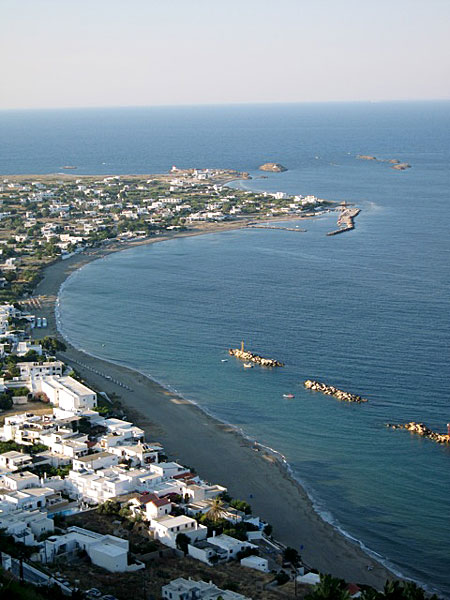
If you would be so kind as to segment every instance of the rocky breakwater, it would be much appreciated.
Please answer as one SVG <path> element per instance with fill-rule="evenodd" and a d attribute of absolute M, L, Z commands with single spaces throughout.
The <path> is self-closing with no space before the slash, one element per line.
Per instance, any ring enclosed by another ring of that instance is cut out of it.
<path fill-rule="evenodd" d="M 274 172 L 283 172 L 287 171 L 287 168 L 282 165 L 278 163 L 265 163 L 259 167 L 259 170 L 263 171 Z"/>
<path fill-rule="evenodd" d="M 317 381 L 311 380 L 306 380 L 304 383 L 305 388 L 315 391 L 318 391 L 326 395 L 330 395 L 336 397 L 338 400 L 350 402 L 359 403 L 367 402 L 367 399 L 361 397 L 361 396 L 347 392 L 326 384 Z"/>
<path fill-rule="evenodd" d="M 397 424 L 387 423 L 386 426 L 393 429 L 404 429 L 421 436 L 432 440 L 438 443 L 443 444 L 450 444 L 450 433 L 442 434 L 434 431 L 429 428 L 423 423 L 410 422 L 405 424 Z"/>
<path fill-rule="evenodd" d="M 260 356 L 251 352 L 239 348 L 237 349 L 229 349 L 229 354 L 241 360 L 255 363 L 265 367 L 281 367 L 285 364 L 281 362 L 274 359 L 266 358 Z"/>
<path fill-rule="evenodd" d="M 348 208 L 343 205 L 340 209 L 340 215 L 337 221 L 338 229 L 327 233 L 327 236 L 331 236 L 339 234 L 344 232 L 353 230 L 355 226 L 354 221 L 355 217 L 359 215 L 361 209 L 355 208 Z"/>

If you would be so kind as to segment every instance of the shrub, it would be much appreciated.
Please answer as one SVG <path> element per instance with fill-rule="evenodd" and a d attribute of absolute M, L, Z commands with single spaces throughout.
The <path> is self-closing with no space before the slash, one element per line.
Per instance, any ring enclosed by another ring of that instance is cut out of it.
<path fill-rule="evenodd" d="M 289 581 L 290 579 L 289 575 L 284 571 L 283 570 L 278 573 L 277 574 L 275 578 L 276 581 L 279 586 L 283 585 Z"/>

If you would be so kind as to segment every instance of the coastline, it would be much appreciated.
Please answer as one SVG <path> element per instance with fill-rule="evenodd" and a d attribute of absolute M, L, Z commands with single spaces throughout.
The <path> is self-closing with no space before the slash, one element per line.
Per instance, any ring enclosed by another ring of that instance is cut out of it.
<path fill-rule="evenodd" d="M 145 429 L 148 441 L 153 439 L 162 443 L 169 457 L 195 467 L 202 478 L 227 486 L 234 497 L 249 500 L 256 513 L 273 525 L 275 538 L 298 549 L 303 545 L 302 555 L 306 563 L 323 572 L 381 589 L 386 579 L 397 577 L 354 542 L 320 517 L 303 487 L 289 472 L 289 467 L 276 452 L 255 443 L 233 427 L 216 419 L 195 404 L 173 393 L 145 375 L 134 370 L 93 356 L 76 349 L 68 343 L 66 352 L 57 355 L 68 364 L 72 362 L 83 377 L 96 388 L 119 395 L 128 417 Z M 113 252 L 140 245 L 181 237 L 221 232 L 246 226 L 243 221 L 210 225 L 197 230 L 122 244 L 113 244 L 100 249 L 81 253 L 66 260 L 53 263 L 44 270 L 42 280 L 35 289 L 35 294 L 45 296 L 40 314 L 48 319 L 47 335 L 57 335 L 55 304 L 60 287 L 69 275 L 86 264 Z M 99 371 L 118 380 L 133 389 L 130 393 L 92 370 Z"/>

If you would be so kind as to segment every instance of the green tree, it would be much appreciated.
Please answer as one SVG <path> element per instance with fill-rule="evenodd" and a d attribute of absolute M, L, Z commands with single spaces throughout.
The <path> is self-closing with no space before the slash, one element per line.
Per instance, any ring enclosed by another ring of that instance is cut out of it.
<path fill-rule="evenodd" d="M 223 516 L 225 512 L 224 504 L 220 497 L 216 497 L 213 501 L 210 508 L 206 514 L 206 515 L 211 521 L 216 522 L 220 520 Z"/>
<path fill-rule="evenodd" d="M 291 563 L 294 567 L 298 566 L 301 562 L 301 558 L 297 550 L 291 547 L 286 547 L 283 552 L 283 557 L 284 561 Z"/>
<path fill-rule="evenodd" d="M 236 499 L 237 500 L 233 500 L 230 502 L 230 506 L 240 511 L 245 513 L 247 515 L 251 514 L 252 510 L 250 505 L 246 502 L 242 500 L 238 500 Z"/>
<path fill-rule="evenodd" d="M 438 600 L 438 596 L 434 595 L 432 597 L 426 596 L 424 590 L 411 581 L 387 581 L 382 592 L 371 589 L 362 591 L 361 600 Z"/>
<path fill-rule="evenodd" d="M 100 514 L 111 515 L 119 515 L 121 509 L 121 505 L 120 502 L 109 500 L 99 505 L 97 510 Z"/>
<path fill-rule="evenodd" d="M 185 534 L 183 533 L 179 533 L 176 538 L 176 547 L 186 555 L 188 554 L 188 546 L 190 542 L 190 538 Z"/>
<path fill-rule="evenodd" d="M 11 409 L 13 405 L 13 402 L 11 396 L 12 395 L 5 392 L 1 394 L 0 395 L 0 409 L 3 410 L 7 410 Z"/>
<path fill-rule="evenodd" d="M 289 575 L 284 571 L 282 569 L 281 571 L 277 573 L 275 577 L 276 581 L 279 586 L 283 585 L 289 581 L 290 579 Z"/>
<path fill-rule="evenodd" d="M 65 344 L 61 341 L 59 339 L 47 336 L 38 342 L 41 344 L 42 348 L 48 351 L 54 352 L 59 351 L 65 352 L 67 348 Z"/>
<path fill-rule="evenodd" d="M 343 580 L 335 578 L 328 574 L 320 574 L 320 581 L 309 594 L 305 596 L 305 600 L 350 600 L 350 595 Z"/>

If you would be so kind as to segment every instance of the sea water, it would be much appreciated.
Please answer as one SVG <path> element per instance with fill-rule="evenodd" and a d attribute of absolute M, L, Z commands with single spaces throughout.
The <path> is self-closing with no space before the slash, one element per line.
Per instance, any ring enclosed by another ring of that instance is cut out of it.
<path fill-rule="evenodd" d="M 80 173 L 121 173 L 167 171 L 171 166 L 224 167 L 250 171 L 254 179 L 234 184 L 252 189 L 317 195 L 331 200 L 355 202 L 362 210 L 354 231 L 333 237 L 324 235 L 336 227 L 336 214 L 301 223 L 307 233 L 272 230 L 242 230 L 174 240 L 124 251 L 88 265 L 70 277 L 60 294 L 61 327 L 75 345 L 97 355 L 140 369 L 261 442 L 281 452 L 313 498 L 317 509 L 331 522 L 392 564 L 401 572 L 449 594 L 450 449 L 405 432 L 386 429 L 385 422 L 421 421 L 443 432 L 450 415 L 448 394 L 450 313 L 449 198 L 449 103 L 399 104 L 305 105 L 23 113 L 0 114 L 0 129 L 10 151 L 0 163 L 2 172 L 48 172 L 57 170 L 60 163 L 77 165 Z M 239 345 L 242 338 L 251 350 L 287 363 L 283 370 L 243 369 L 241 363 L 227 356 L 227 347 Z M 369 398 L 368 404 L 349 404 L 304 390 L 302 380 L 314 378 Z M 358 153 L 410 162 L 412 168 L 402 173 L 391 169 L 388 163 L 357 160 Z M 290 170 L 259 179 L 258 165 L 269 160 L 281 162 Z M 282 398 L 284 393 L 294 393 L 295 399 Z"/>

